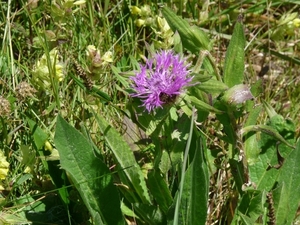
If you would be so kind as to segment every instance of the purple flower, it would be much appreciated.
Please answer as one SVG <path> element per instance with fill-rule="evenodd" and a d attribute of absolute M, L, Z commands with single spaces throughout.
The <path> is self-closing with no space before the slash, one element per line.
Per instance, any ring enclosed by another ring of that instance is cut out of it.
<path fill-rule="evenodd" d="M 149 59 L 146 61 L 146 65 L 140 65 L 140 72 L 137 72 L 135 76 L 131 77 L 131 79 L 134 83 L 132 87 L 135 91 L 135 93 L 130 95 L 134 97 L 139 97 L 142 101 L 144 106 L 149 113 L 153 110 L 158 107 L 162 107 L 162 105 L 174 100 L 182 91 L 183 87 L 187 86 L 193 77 L 189 77 L 190 70 L 187 69 L 190 64 L 185 64 L 185 59 L 182 59 L 179 54 L 175 54 L 171 51 L 164 51 L 162 50 L 155 55 L 153 59 Z"/>

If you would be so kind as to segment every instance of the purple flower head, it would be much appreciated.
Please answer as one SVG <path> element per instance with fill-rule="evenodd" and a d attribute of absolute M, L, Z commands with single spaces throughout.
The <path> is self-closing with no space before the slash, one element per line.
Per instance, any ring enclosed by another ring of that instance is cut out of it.
<path fill-rule="evenodd" d="M 148 112 L 150 112 L 158 107 L 162 107 L 162 105 L 168 103 L 169 99 L 174 100 L 182 91 L 184 86 L 188 86 L 193 77 L 189 77 L 190 70 L 187 69 L 190 64 L 185 64 L 185 59 L 181 59 L 180 55 L 175 54 L 171 51 L 166 51 L 162 50 L 155 55 L 153 59 L 148 59 L 145 65 L 140 65 L 140 71 L 136 73 L 136 75 L 130 78 L 134 83 L 132 87 L 136 91 L 131 96 L 140 98 Z"/>

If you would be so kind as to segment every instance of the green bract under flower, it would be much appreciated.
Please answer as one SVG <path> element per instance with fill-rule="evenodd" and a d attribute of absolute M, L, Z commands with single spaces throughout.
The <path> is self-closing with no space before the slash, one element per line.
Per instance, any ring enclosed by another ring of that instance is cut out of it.
<path fill-rule="evenodd" d="M 150 112 L 156 108 L 161 107 L 165 104 L 171 99 L 175 99 L 182 91 L 185 86 L 188 86 L 193 77 L 189 76 L 190 71 L 188 68 L 189 64 L 185 65 L 185 59 L 182 59 L 179 54 L 175 54 L 171 51 L 164 51 L 162 50 L 153 57 L 155 58 L 151 58 L 146 61 L 146 65 L 140 65 L 140 72 L 137 72 L 135 76 L 131 77 L 131 79 L 134 83 L 132 86 L 136 93 L 132 94 L 131 96 L 140 98 L 148 112 Z"/>

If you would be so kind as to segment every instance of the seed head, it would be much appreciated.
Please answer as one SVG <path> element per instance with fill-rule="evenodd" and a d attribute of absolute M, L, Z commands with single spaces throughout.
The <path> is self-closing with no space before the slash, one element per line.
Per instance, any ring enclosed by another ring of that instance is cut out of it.
<path fill-rule="evenodd" d="M 31 85 L 26 82 L 22 82 L 18 84 L 16 88 L 16 91 L 18 99 L 22 100 L 27 98 L 29 97 L 33 97 L 34 93 L 38 92 L 34 89 Z"/>
<path fill-rule="evenodd" d="M 11 111 L 11 109 L 9 101 L 1 96 L 0 97 L 0 116 L 9 116 L 9 115 Z"/>

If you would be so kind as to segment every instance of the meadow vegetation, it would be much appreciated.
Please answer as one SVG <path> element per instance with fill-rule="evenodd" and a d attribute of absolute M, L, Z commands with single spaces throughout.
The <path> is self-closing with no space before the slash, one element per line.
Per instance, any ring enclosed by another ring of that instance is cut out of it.
<path fill-rule="evenodd" d="M 299 1 L 293 0 L 189 1 L 71 0 L 1 0 L 0 33 L 0 201 L 0 224 L 165 224 L 209 225 L 214 224 L 299 224 L 300 182 L 300 103 L 299 45 L 300 33 Z"/>

